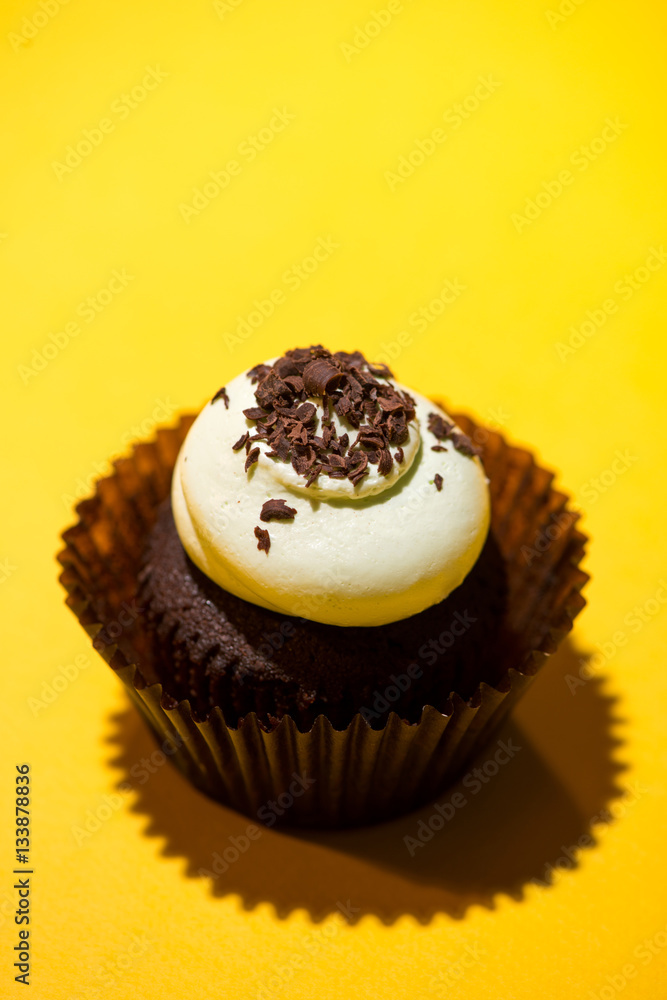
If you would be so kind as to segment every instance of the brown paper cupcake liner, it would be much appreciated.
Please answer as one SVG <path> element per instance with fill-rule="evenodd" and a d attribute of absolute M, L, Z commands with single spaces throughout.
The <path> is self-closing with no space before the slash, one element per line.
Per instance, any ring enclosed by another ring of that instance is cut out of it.
<path fill-rule="evenodd" d="M 496 683 L 475 683 L 473 662 L 456 686 L 475 693 L 465 700 L 453 691 L 442 706 L 424 705 L 419 722 L 406 722 L 393 711 L 382 728 L 373 728 L 358 712 L 346 728 L 337 730 L 323 714 L 306 729 L 288 714 L 269 730 L 252 711 L 232 727 L 217 706 L 202 721 L 195 717 L 187 699 L 177 703 L 154 678 L 159 675 L 151 664 L 152 648 L 134 598 L 144 545 L 160 503 L 168 496 L 174 462 L 195 415 L 186 415 L 175 427 L 158 430 L 155 440 L 137 444 L 130 455 L 114 462 L 114 474 L 98 482 L 94 496 L 77 505 L 78 523 L 64 532 L 65 549 L 58 554 L 68 604 L 118 677 L 167 754 L 194 785 L 213 798 L 261 822 L 314 827 L 343 827 L 377 822 L 415 808 L 436 797 L 460 775 L 466 764 L 487 745 L 520 695 L 568 631 L 585 602 L 580 592 L 588 577 L 579 567 L 587 538 L 575 528 L 578 515 L 567 508 L 567 497 L 552 488 L 553 474 L 538 466 L 529 451 L 508 445 L 498 433 L 479 427 L 465 415 L 453 415 L 460 426 L 482 449 L 482 458 L 490 483 L 493 534 L 506 566 L 508 593 L 504 639 L 497 653 Z"/>

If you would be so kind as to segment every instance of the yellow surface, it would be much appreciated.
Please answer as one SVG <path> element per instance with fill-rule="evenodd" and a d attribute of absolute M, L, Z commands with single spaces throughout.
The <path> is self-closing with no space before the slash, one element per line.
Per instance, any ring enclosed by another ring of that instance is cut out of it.
<path fill-rule="evenodd" d="M 33 791 L 32 992 L 34 998 L 320 997 L 661 998 L 667 995 L 665 644 L 667 632 L 664 520 L 667 458 L 663 437 L 667 218 L 664 180 L 665 14 L 657 2 L 405 2 L 229 0 L 212 3 L 6 1 L 0 14 L 3 152 L 0 187 L 0 260 L 5 337 L 0 387 L 4 407 L 1 578 L 4 659 L 0 994 L 25 995 L 12 981 L 14 764 L 30 762 Z M 129 442 L 201 403 L 237 371 L 283 349 L 316 341 L 391 357 L 402 381 L 446 398 L 536 449 L 584 508 L 593 580 L 572 640 L 535 685 L 508 731 L 523 750 L 413 860 L 402 843 L 417 818 L 362 832 L 297 838 L 268 831 L 218 880 L 197 876 L 248 822 L 196 794 L 169 765 L 140 765 L 154 748 L 118 684 L 64 604 L 53 559 L 73 501 Z M 238 323 L 278 288 L 284 297 L 248 337 L 238 334 Z M 333 241 L 311 273 L 295 271 L 320 241 Z M 574 846 L 576 867 L 535 883 Z M 584 658 L 600 645 L 586 681 L 570 690 Z M 446 290 L 424 323 L 412 315 Z M 200 197 L 194 192 L 227 168 L 232 172 Z M 248 136 L 264 146 L 251 158 Z"/>

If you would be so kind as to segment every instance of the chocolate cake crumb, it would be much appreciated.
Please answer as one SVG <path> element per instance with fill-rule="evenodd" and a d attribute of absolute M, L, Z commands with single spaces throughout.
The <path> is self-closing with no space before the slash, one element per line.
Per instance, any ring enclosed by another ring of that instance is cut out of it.
<path fill-rule="evenodd" d="M 257 549 L 260 551 L 265 551 L 268 556 L 268 554 L 270 547 L 270 537 L 268 531 L 258 526 L 256 526 L 254 530 L 254 535 L 258 540 Z"/>
<path fill-rule="evenodd" d="M 226 387 L 222 386 L 216 393 L 212 399 L 210 403 L 214 403 L 217 399 L 222 398 L 225 404 L 225 408 L 228 409 L 229 407 L 229 399 L 228 395 L 226 391 Z"/>
<path fill-rule="evenodd" d="M 441 491 L 443 483 L 443 477 L 437 472 L 434 477 L 434 483 L 438 492 Z"/>
<path fill-rule="evenodd" d="M 291 520 L 296 516 L 297 510 L 286 505 L 285 499 L 270 499 L 263 504 L 260 515 L 260 519 L 265 522 L 275 519 L 280 519 Z"/>

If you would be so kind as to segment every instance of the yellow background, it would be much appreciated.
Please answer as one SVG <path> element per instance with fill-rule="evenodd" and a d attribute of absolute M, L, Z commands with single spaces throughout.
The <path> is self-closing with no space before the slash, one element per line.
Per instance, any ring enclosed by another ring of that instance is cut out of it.
<path fill-rule="evenodd" d="M 664 11 L 658 3 L 584 2 L 558 2 L 407 1 L 366 44 L 357 33 L 386 0 L 200 2 L 4 2 L 0 22 L 3 153 L 0 186 L 0 267 L 3 282 L 2 601 L 4 663 L 0 992 L 24 995 L 11 980 L 14 763 L 30 761 L 33 789 L 32 997 L 39 998 L 353 996 L 510 998 L 667 996 L 665 650 L 665 467 L 664 422 L 666 266 L 640 275 L 630 296 L 623 282 L 666 240 Z M 236 372 L 284 349 L 321 340 L 331 347 L 393 354 L 401 381 L 447 399 L 537 450 L 584 509 L 590 536 L 588 604 L 570 641 L 533 687 L 508 730 L 523 752 L 412 860 L 401 839 L 415 829 L 415 816 L 375 830 L 299 838 L 268 831 L 216 881 L 196 875 L 248 822 L 196 794 L 167 763 L 142 783 L 130 770 L 154 748 L 117 682 L 64 604 L 54 557 L 74 499 L 133 440 L 200 404 Z M 188 222 L 181 206 L 232 158 L 241 171 Z M 250 337 L 235 344 L 226 334 L 276 287 L 286 296 Z M 447 138 L 393 191 L 386 176 L 438 127 Z M 284 274 L 308 256 L 320 237 L 339 244 L 298 289 L 286 288 Z M 243 141 L 269 127 L 276 107 L 294 116 L 251 163 L 238 152 Z M 619 309 L 565 357 L 558 347 L 611 297 Z M 409 317 L 436 297 L 448 280 L 465 289 L 419 332 Z M 105 117 L 114 126 L 69 172 L 56 166 Z M 512 218 L 568 168 L 573 179 L 525 224 Z M 123 268 L 132 278 L 90 323 L 84 307 Z M 556 870 L 551 887 L 531 883 L 591 829 L 572 871 Z M 607 118 L 620 123 L 612 141 L 581 170 L 579 149 L 602 135 Z M 125 108 L 123 95 L 140 86 L 149 66 L 168 75 Z M 599 642 L 605 650 L 573 693 L 567 683 Z M 80 672 L 47 704 L 55 677 L 77 662 Z M 96 812 L 105 817 L 81 844 L 77 831 Z M 46 347 L 74 321 L 80 330 L 56 348 Z M 493 94 L 474 100 L 480 77 L 493 79 Z M 442 116 L 467 99 L 468 119 Z"/>

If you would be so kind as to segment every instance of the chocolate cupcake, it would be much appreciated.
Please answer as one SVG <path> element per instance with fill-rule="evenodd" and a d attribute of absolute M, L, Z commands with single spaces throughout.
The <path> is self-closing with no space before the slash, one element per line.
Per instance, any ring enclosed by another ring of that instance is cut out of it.
<path fill-rule="evenodd" d="M 335 826 L 374 822 L 416 806 L 440 792 L 489 739 L 514 701 L 584 603 L 579 592 L 586 577 L 577 567 L 584 541 L 562 496 L 551 489 L 551 475 L 536 466 L 531 456 L 399 384 L 385 366 L 372 365 L 359 353 L 331 353 L 320 346 L 295 350 L 240 375 L 217 392 L 195 420 L 158 434 L 157 442 L 139 446 L 78 510 L 82 521 L 63 535 L 68 546 L 61 556 L 71 604 L 161 740 L 173 742 L 172 758 L 206 793 L 267 822 L 265 803 L 282 801 L 286 808 L 267 814 L 290 824 Z M 139 610 L 131 625 L 117 632 L 118 608 L 131 599 Z"/>

